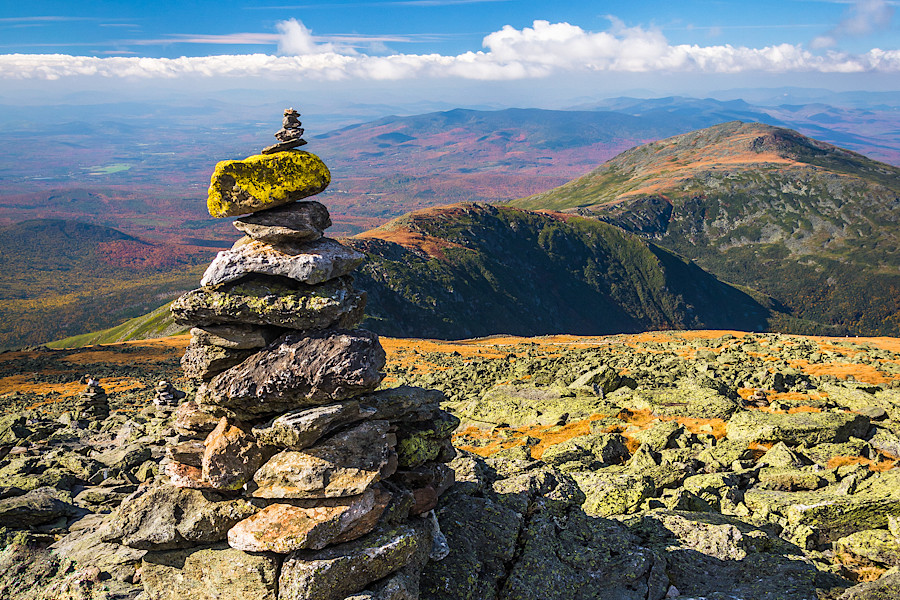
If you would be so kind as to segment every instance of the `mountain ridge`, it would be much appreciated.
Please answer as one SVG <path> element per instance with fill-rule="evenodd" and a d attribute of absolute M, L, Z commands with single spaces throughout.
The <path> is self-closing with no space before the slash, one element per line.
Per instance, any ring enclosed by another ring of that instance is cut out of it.
<path fill-rule="evenodd" d="M 783 302 L 796 316 L 846 327 L 855 334 L 897 335 L 900 325 L 900 304 L 892 290 L 900 289 L 900 234 L 897 227 L 900 210 L 900 169 L 787 129 L 752 123 L 731 122 L 637 147 L 620 154 L 587 174 L 552 190 L 508 203 L 526 209 L 563 211 L 596 218 L 639 234 L 698 263 L 703 268 L 728 281 L 753 287 Z"/>

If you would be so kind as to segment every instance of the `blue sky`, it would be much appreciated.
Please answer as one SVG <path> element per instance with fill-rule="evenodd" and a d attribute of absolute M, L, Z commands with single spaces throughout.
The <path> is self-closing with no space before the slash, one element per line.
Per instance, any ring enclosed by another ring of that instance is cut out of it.
<path fill-rule="evenodd" d="M 163 1 L 57 1 L 5 2 L 0 7 L 0 86 L 7 90 L 66 80 L 72 87 L 101 89 L 127 82 L 194 89 L 302 81 L 309 88 L 373 89 L 394 87 L 424 97 L 460 86 L 472 90 L 518 82 L 522 89 L 570 87 L 574 97 L 590 82 L 591 86 L 679 88 L 793 84 L 850 89 L 900 90 L 900 19 L 896 16 L 898 0 L 658 1 L 417 0 L 312 2 Z"/>

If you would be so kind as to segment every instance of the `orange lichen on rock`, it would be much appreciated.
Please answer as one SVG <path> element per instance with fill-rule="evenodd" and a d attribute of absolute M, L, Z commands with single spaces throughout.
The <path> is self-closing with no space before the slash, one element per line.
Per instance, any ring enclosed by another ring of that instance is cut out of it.
<path fill-rule="evenodd" d="M 887 384 L 896 379 L 900 379 L 900 376 L 894 376 L 888 375 L 867 364 L 849 363 L 833 363 L 811 364 L 802 365 L 802 361 L 795 361 L 799 363 L 797 368 L 801 368 L 804 373 L 815 376 L 830 375 L 845 380 L 852 376 L 857 381 L 872 384 Z"/>
<path fill-rule="evenodd" d="M 68 398 L 75 397 L 85 389 L 85 384 L 76 381 L 65 383 L 30 382 L 28 375 L 20 374 L 11 376 L 0 378 L 0 395 L 15 393 L 31 393 L 39 395 L 55 395 L 47 403 L 56 402 Z M 122 392 L 143 389 L 147 387 L 138 380 L 126 377 L 104 378 L 102 384 L 107 393 Z"/>

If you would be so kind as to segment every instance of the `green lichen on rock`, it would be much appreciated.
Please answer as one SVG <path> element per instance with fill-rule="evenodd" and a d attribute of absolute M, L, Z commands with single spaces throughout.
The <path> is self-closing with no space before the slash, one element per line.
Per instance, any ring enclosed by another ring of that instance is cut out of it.
<path fill-rule="evenodd" d="M 207 202 L 209 213 L 214 217 L 236 216 L 274 207 L 314 195 L 323 191 L 330 182 L 330 172 L 320 158 L 308 152 L 291 151 L 264 155 L 255 155 L 242 160 L 221 161 L 216 166 L 211 179 Z"/>

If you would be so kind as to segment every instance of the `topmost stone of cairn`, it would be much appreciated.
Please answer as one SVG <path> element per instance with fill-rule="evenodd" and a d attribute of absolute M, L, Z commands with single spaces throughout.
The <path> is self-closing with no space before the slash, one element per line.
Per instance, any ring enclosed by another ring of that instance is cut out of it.
<path fill-rule="evenodd" d="M 289 108 L 284 111 L 283 124 L 282 129 L 275 133 L 274 136 L 280 142 L 262 150 L 262 154 L 267 154 L 294 149 L 307 143 L 302 137 L 304 130 L 299 119 L 300 113 L 293 108 Z"/>
<path fill-rule="evenodd" d="M 330 182 L 330 171 L 317 155 L 294 149 L 306 143 L 302 138 L 303 130 L 300 126 L 299 113 L 292 108 L 284 112 L 283 128 L 274 135 L 283 142 L 263 149 L 263 154 L 251 156 L 243 160 L 231 160 L 219 162 L 215 167 L 209 188 L 207 204 L 209 212 L 213 217 L 225 217 L 245 215 L 287 204 L 322 192 Z"/>

